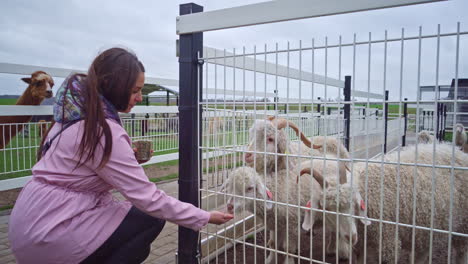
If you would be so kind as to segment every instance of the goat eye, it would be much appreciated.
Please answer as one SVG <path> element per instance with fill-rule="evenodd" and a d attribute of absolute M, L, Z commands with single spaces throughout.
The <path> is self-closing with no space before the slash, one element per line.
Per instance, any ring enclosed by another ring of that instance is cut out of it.
<path fill-rule="evenodd" d="M 247 191 L 252 191 L 253 190 L 253 186 L 252 188 L 251 186 L 247 188 Z"/>
<path fill-rule="evenodd" d="M 274 142 L 274 138 L 268 138 L 268 142 L 272 142 L 270 143 Z"/>

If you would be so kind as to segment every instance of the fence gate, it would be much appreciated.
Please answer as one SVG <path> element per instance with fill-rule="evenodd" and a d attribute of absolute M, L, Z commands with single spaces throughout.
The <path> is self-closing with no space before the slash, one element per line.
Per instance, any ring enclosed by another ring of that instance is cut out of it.
<path fill-rule="evenodd" d="M 468 154 L 463 153 L 464 144 L 457 145 L 457 133 L 455 121 L 468 114 L 456 110 L 468 100 L 458 97 L 459 63 L 468 57 L 462 50 L 468 40 L 468 32 L 460 30 L 460 23 L 455 32 L 444 32 L 439 25 L 436 34 L 423 34 L 422 26 L 417 35 L 407 36 L 404 28 L 398 37 L 390 38 L 385 30 L 383 38 L 374 38 L 371 33 L 345 41 L 339 36 L 294 41 L 270 46 L 265 44 L 239 49 L 217 49 L 203 45 L 203 32 L 227 28 L 430 2 L 421 0 L 351 1 L 345 3 L 334 1 L 321 2 L 318 9 L 316 1 L 274 1 L 203 13 L 203 7 L 195 4 L 181 4 L 177 25 L 180 73 L 179 199 L 209 210 L 226 210 L 235 212 L 235 219 L 224 226 L 209 225 L 199 232 L 179 227 L 178 263 L 349 263 L 390 263 L 468 263 L 468 202 L 463 190 L 468 187 Z M 436 96 L 430 99 L 420 97 L 421 87 L 429 83 L 434 85 Z M 446 97 L 438 87 L 451 80 L 454 84 L 453 95 Z M 451 52 L 440 47 L 446 41 L 457 48 Z"/>

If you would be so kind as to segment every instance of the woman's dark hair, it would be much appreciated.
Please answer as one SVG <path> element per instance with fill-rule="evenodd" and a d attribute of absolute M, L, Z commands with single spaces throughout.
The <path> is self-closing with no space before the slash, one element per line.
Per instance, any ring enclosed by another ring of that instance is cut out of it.
<path fill-rule="evenodd" d="M 112 148 L 112 134 L 109 126 L 106 121 L 102 103 L 99 97 L 101 95 L 105 98 L 115 107 L 117 111 L 125 111 L 128 107 L 129 102 L 133 88 L 140 73 L 145 72 L 144 66 L 138 59 L 134 53 L 122 48 L 111 48 L 99 54 L 92 63 L 84 79 L 85 90 L 83 88 L 83 96 L 84 102 L 82 106 L 82 110 L 84 114 L 84 130 L 78 152 L 79 158 L 78 167 L 90 160 L 98 160 L 95 156 L 96 149 L 103 135 L 105 137 L 104 150 L 98 167 L 103 167 L 109 159 Z M 74 78 L 70 78 L 68 85 L 69 87 Z M 44 137 L 43 140 L 47 137 L 48 132 Z"/>

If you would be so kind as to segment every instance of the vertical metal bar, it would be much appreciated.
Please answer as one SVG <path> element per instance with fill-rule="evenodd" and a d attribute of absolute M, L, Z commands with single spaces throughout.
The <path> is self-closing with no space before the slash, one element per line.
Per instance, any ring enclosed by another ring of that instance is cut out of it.
<path fill-rule="evenodd" d="M 197 96 L 198 92 L 200 92 L 199 98 L 202 99 L 201 91 L 198 91 L 199 80 L 201 84 L 201 74 L 202 68 L 198 69 L 198 56 L 202 56 L 203 48 L 203 33 L 196 33 L 180 35 L 179 79 L 180 89 L 180 98 L 179 115 L 181 128 L 179 132 L 179 198 L 181 201 L 190 203 L 198 207 L 199 186 L 198 177 L 200 168 L 199 163 L 201 159 L 197 143 L 201 143 L 201 131 L 196 131 L 200 126 L 198 116 L 201 116 L 201 109 L 198 105 Z M 199 253 L 199 233 L 185 227 L 179 226 L 178 239 L 178 263 L 182 264 L 189 263 L 198 263 Z M 180 5 L 180 15 L 203 12 L 203 7 L 192 3 Z"/>
<path fill-rule="evenodd" d="M 436 161 L 436 142 L 433 142 L 432 165 L 432 178 L 431 201 L 431 220 L 430 226 L 431 232 L 430 230 L 429 260 L 429 264 L 433 263 L 432 262 L 434 234 L 434 230 L 435 199 L 436 177 L 435 165 Z M 437 39 L 436 62 L 436 68 L 435 99 L 434 106 L 436 106 L 440 97 L 439 76 L 440 52 L 440 34 L 441 28 L 439 23 L 437 30 Z"/>
<path fill-rule="evenodd" d="M 452 137 L 452 143 L 453 147 L 452 150 L 452 154 L 451 165 L 452 167 L 450 171 L 450 196 L 449 215 L 448 224 L 449 222 L 448 251 L 448 256 L 447 259 L 449 264 L 451 259 L 452 243 L 453 217 L 453 212 L 454 204 L 453 200 L 454 196 L 454 166 L 455 144 L 455 139 L 456 138 Z M 457 25 L 456 49 L 455 60 L 455 70 L 454 89 L 453 116 L 452 123 L 452 127 L 455 127 L 456 121 L 456 117 L 458 110 L 457 106 L 458 94 L 459 58 L 460 36 L 460 22 L 458 22 Z"/>
<path fill-rule="evenodd" d="M 406 140 L 407 130 L 408 116 L 408 112 L 407 105 L 408 107 L 407 98 L 404 98 L 405 102 L 403 111 L 404 111 L 403 115 L 404 121 L 404 133 L 402 139 L 402 146 L 406 146 Z"/>
<path fill-rule="evenodd" d="M 345 131 L 345 145 L 349 152 L 350 150 L 350 116 L 350 104 L 349 104 L 351 100 L 351 76 L 345 76 L 345 80 L 344 93 L 344 100 L 346 103 L 344 107 L 344 111 Z"/>
<path fill-rule="evenodd" d="M 135 137 L 135 114 L 132 113 L 131 116 L 131 137 Z"/>
<path fill-rule="evenodd" d="M 416 215 L 417 193 L 418 179 L 417 166 L 414 166 L 413 173 L 413 199 L 412 206 L 413 210 L 412 221 L 413 228 L 412 229 L 412 238 L 410 259 L 410 263 L 414 263 L 415 257 L 416 232 Z M 422 55 L 421 57 L 422 37 L 422 28 L 420 25 L 419 29 L 418 46 L 418 55 L 417 60 L 418 58 L 417 75 L 417 85 L 418 89 L 417 93 L 418 93 L 416 105 L 416 116 L 418 117 L 416 120 L 416 128 L 419 129 L 419 122 L 420 122 L 419 118 L 420 108 L 421 92 L 420 88 L 421 80 L 421 61 Z M 418 151 L 418 142 L 416 139 L 415 146 L 415 163 L 417 163 Z M 424 123 L 424 117 L 423 119 L 423 125 Z M 416 134 L 418 131 L 416 129 Z"/>
<path fill-rule="evenodd" d="M 385 92 L 385 98 L 384 115 L 384 153 L 387 153 L 387 145 L 388 121 L 388 105 L 387 101 L 388 101 L 389 92 L 387 89 Z"/>
<path fill-rule="evenodd" d="M 317 99 L 319 103 L 317 105 L 317 111 L 319 115 L 317 125 L 318 135 L 322 134 L 320 133 L 321 125 L 320 127 L 321 121 L 321 114 L 320 116 L 321 110 L 321 105 L 320 103 L 321 97 L 317 97 Z"/>

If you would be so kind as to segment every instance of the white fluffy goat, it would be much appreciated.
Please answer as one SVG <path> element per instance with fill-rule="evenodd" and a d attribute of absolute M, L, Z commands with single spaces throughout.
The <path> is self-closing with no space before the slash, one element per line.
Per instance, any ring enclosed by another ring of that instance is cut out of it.
<path fill-rule="evenodd" d="M 296 177 L 299 173 L 283 170 L 278 172 L 277 180 L 270 177 L 261 177 L 252 167 L 240 167 L 231 172 L 229 177 L 223 187 L 227 194 L 234 195 L 229 197 L 227 204 L 227 208 L 230 213 L 238 212 L 245 208 L 245 210 L 256 214 L 257 220 L 262 222 L 266 219 L 266 228 L 270 234 L 270 240 L 267 245 L 277 245 L 279 251 L 294 253 L 298 253 L 298 241 L 301 230 L 298 230 L 298 226 L 305 213 L 303 209 L 290 206 L 305 206 L 309 200 L 316 201 L 320 197 L 322 189 L 317 182 L 310 177 L 304 178 L 301 182 L 300 187 L 296 182 Z M 293 260 L 279 254 L 277 263 L 286 263 Z M 275 263 L 275 253 L 271 252 L 267 258 L 266 263 Z M 278 204 L 268 201 L 274 201 L 285 204 Z M 288 242 L 289 248 L 286 248 Z M 286 174 L 290 174 L 288 178 Z"/>
<path fill-rule="evenodd" d="M 256 153 L 245 153 L 245 161 L 248 166 L 254 167 L 258 172 L 262 174 L 266 171 L 267 174 L 271 174 L 272 172 L 282 170 L 287 168 L 292 169 L 298 162 L 298 158 L 294 157 L 288 157 L 285 155 L 275 155 L 275 153 L 286 154 L 295 154 L 310 155 L 312 145 L 310 141 L 299 129 L 294 123 L 285 119 L 271 117 L 265 120 L 256 120 L 252 127 L 249 130 L 249 144 L 247 150 Z M 289 140 L 287 135 L 284 129 L 288 126 L 296 131 L 296 133 L 303 141 L 294 142 Z"/>
<path fill-rule="evenodd" d="M 341 158 L 349 159 L 349 153 L 340 141 L 333 137 L 328 137 L 318 136 L 313 138 L 312 142 L 301 132 L 297 125 L 291 121 L 281 118 L 270 117 L 265 120 L 257 120 L 249 130 L 249 143 L 247 150 L 251 152 L 245 154 L 245 161 L 247 165 L 255 168 L 262 175 L 265 171 L 268 175 L 277 170 L 290 169 L 297 166 L 300 162 L 308 159 L 306 158 L 299 159 L 296 157 L 286 157 L 286 155 L 275 155 L 275 153 L 286 154 L 293 154 L 307 156 L 322 156 L 329 153 L 337 155 Z M 287 126 L 294 130 L 301 141 L 295 142 L 289 140 L 287 134 L 284 130 Z"/>
<path fill-rule="evenodd" d="M 455 143 L 463 152 L 468 153 L 468 137 L 465 130 L 464 126 L 462 124 L 458 123 L 457 125 L 456 123 L 456 128 L 454 136 L 455 136 Z"/>
<path fill-rule="evenodd" d="M 423 130 L 418 133 L 418 135 L 417 139 L 418 143 L 423 144 L 430 144 L 434 142 L 434 137 L 429 131 Z"/>
<path fill-rule="evenodd" d="M 449 219 L 451 220 L 451 227 L 453 232 L 468 234 L 468 173 L 466 169 L 468 165 L 468 156 L 460 151 L 455 150 L 452 166 L 452 146 L 447 144 L 438 144 L 433 162 L 433 145 L 423 144 L 418 146 L 418 154 L 415 158 L 415 146 L 411 146 L 401 151 L 399 161 L 397 152 L 385 156 L 385 161 L 395 164 L 385 164 L 369 163 L 367 169 L 364 163 L 355 164 L 352 171 L 352 175 L 348 172 L 347 178 L 348 182 L 353 175 L 353 183 L 347 183 L 339 186 L 326 183 L 327 176 L 315 171 L 313 175 L 325 190 L 325 208 L 330 211 L 338 211 L 344 214 L 366 216 L 372 219 L 388 221 L 409 225 L 413 225 L 414 216 L 416 226 L 430 228 L 433 222 L 433 229 L 444 230 L 449 230 Z M 415 231 L 414 250 L 416 263 L 429 263 L 430 231 L 417 228 L 398 226 L 398 235 L 396 239 L 395 224 L 382 223 L 382 233 L 380 233 L 380 223 L 374 223 L 367 227 L 367 244 L 364 246 L 364 239 L 358 239 L 355 249 L 358 256 L 358 262 L 376 263 L 380 262 L 387 263 L 409 263 L 413 246 L 412 235 Z M 465 263 L 468 259 L 468 238 L 452 234 L 452 263 Z M 364 233 L 364 227 L 347 215 L 340 215 L 338 228 L 335 214 L 326 214 L 326 221 L 334 224 L 340 235 L 349 234 L 353 222 L 357 225 L 358 234 L 362 237 Z M 433 231 L 433 258 L 437 258 L 439 254 L 445 255 L 445 262 L 448 257 L 447 253 L 448 234 Z M 465 169 L 454 169 L 451 178 L 451 167 L 464 167 Z M 310 173 L 310 168 L 305 168 L 300 174 Z M 433 164 L 448 167 L 432 169 Z M 405 165 L 400 163 L 412 164 L 416 162 L 421 165 L 416 167 L 412 165 Z M 362 197 L 366 194 L 367 183 L 367 205 Z M 416 214 L 413 216 L 413 202 L 416 206 Z M 364 260 L 364 247 L 367 247 L 367 255 Z M 307 227 L 310 223 L 304 222 L 303 226 Z M 433 201 L 435 212 L 431 211 Z M 448 218 L 452 209 L 452 219 Z M 397 194 L 399 194 L 399 200 L 397 205 Z M 452 207 L 449 201 L 453 198 Z M 383 208 L 380 207 L 382 198 Z M 336 199 L 338 193 L 340 200 Z M 381 251 L 381 259 L 378 258 Z"/>

